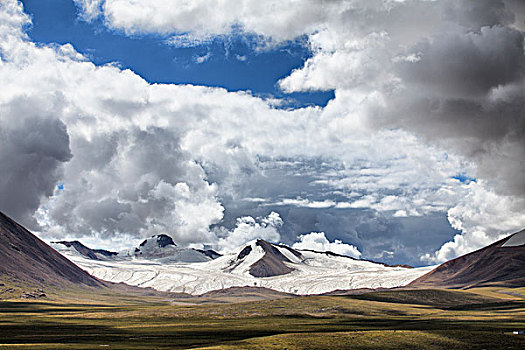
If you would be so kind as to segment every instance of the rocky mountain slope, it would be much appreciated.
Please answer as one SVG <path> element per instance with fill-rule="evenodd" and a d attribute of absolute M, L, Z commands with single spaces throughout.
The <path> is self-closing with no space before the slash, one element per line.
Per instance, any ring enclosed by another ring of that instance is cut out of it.
<path fill-rule="evenodd" d="M 486 247 L 441 264 L 440 266 L 410 283 L 409 287 L 432 287 L 455 288 L 466 288 L 488 286 L 522 287 L 525 286 L 525 229 L 509 236 Z"/>
<path fill-rule="evenodd" d="M 2 284 L 11 285 L 24 285 L 41 288 L 52 286 L 61 287 L 71 285 L 96 286 L 102 286 L 103 283 L 80 268 L 6 215 L 0 212 L 0 279 Z"/>

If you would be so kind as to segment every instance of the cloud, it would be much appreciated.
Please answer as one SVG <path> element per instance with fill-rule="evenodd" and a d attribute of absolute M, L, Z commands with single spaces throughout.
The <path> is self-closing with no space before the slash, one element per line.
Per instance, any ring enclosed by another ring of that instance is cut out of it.
<path fill-rule="evenodd" d="M 212 36 L 228 35 L 238 30 L 250 33 L 261 33 L 265 36 L 277 40 L 289 40 L 303 34 L 305 26 L 314 29 L 315 24 L 320 23 L 327 11 L 316 0 L 308 1 L 299 6 L 293 2 L 271 1 L 260 2 L 253 0 L 236 1 L 232 0 L 224 1 L 179 1 L 168 3 L 157 0 L 153 1 L 149 0 L 75 0 L 76 4 L 84 11 L 85 17 L 92 18 L 101 14 L 108 27 L 123 31 L 128 34 L 134 34 L 155 33 L 176 38 L 180 35 L 184 36 L 189 32 L 193 38 L 204 38 Z M 328 7 L 337 10 L 335 4 Z"/>
<path fill-rule="evenodd" d="M 23 7 L 21 3 L 14 1 L 3 1 L 0 5 L 0 20 L 1 18 L 0 32 L 1 44 L 4 49 L 10 48 L 18 42 L 22 38 L 27 38 L 23 30 L 28 27 L 31 23 L 30 17 L 23 12 Z"/>
<path fill-rule="evenodd" d="M 11 99 L 0 115 L 0 168 L 4 169 L 0 182 L 0 206 L 8 215 L 18 218 L 33 229 L 39 228 L 32 216 L 36 209 L 40 206 L 41 200 L 52 195 L 58 180 L 62 178 L 63 164 L 70 160 L 72 156 L 69 145 L 69 137 L 66 127 L 63 122 L 53 116 L 52 110 L 63 101 L 59 98 L 53 98 L 53 96 L 42 96 L 38 98 L 28 98 L 20 97 Z"/>
<path fill-rule="evenodd" d="M 274 203 L 268 203 L 265 205 L 272 206 L 292 205 L 300 207 L 319 208 L 326 208 L 335 207 L 338 203 L 331 200 L 317 201 L 311 201 L 306 199 L 298 198 L 294 199 L 286 198 L 278 202 Z"/>
<path fill-rule="evenodd" d="M 525 215 L 522 210 L 525 206 L 525 199 L 508 196 L 502 196 L 487 190 L 482 184 L 474 182 L 464 185 L 469 191 L 462 197 L 458 198 L 458 204 L 448 210 L 448 220 L 454 228 L 461 231 L 461 235 L 456 235 L 451 241 L 446 243 L 438 250 L 433 253 L 427 253 L 421 256 L 422 261 L 433 263 L 441 263 L 485 246 L 505 237 L 525 226 Z"/>
<path fill-rule="evenodd" d="M 73 0 L 79 10 L 81 18 L 87 21 L 91 21 L 102 15 L 102 8 L 103 0 Z"/>
<path fill-rule="evenodd" d="M 292 248 L 299 249 L 308 249 L 322 252 L 329 251 L 334 253 L 348 256 L 358 258 L 361 256 L 361 252 L 355 246 L 343 243 L 342 241 L 337 239 L 333 242 L 329 242 L 326 237 L 324 232 L 311 232 L 311 233 L 299 236 L 299 241 L 293 244 Z"/>
<path fill-rule="evenodd" d="M 523 96 L 525 64 L 523 32 L 512 26 L 516 16 L 504 2 L 494 1 L 427 2 L 410 1 L 345 13 L 355 25 L 343 27 L 335 20 L 328 23 L 326 27 L 308 37 L 314 55 L 304 65 L 280 81 L 280 86 L 287 92 L 336 89 L 336 100 L 341 96 L 354 96 L 362 108 L 360 112 L 366 124 L 376 128 L 400 128 L 414 133 L 423 139 L 469 159 L 476 165 L 477 176 L 486 179 L 499 193 L 525 196 L 525 187 L 523 162 L 525 146 L 523 139 L 525 103 Z M 367 13 L 366 23 L 355 14 Z M 422 19 L 429 19 L 427 24 L 421 23 Z M 416 35 L 406 33 L 411 28 Z"/>
<path fill-rule="evenodd" d="M 169 233 L 180 243 L 208 241 L 212 239 L 207 227 L 221 220 L 223 208 L 216 200 L 217 185 L 209 184 L 204 180 L 205 175 L 200 167 L 180 147 L 176 134 L 166 129 L 150 127 L 145 130 L 132 128 L 95 137 L 90 140 L 79 138 L 75 139 L 72 146 L 74 157 L 68 165 L 64 174 L 64 190 L 44 204 L 50 221 L 49 225 L 60 226 L 63 231 L 88 236 L 96 232 L 102 237 L 126 234 L 139 237 L 159 233 Z"/>
<path fill-rule="evenodd" d="M 518 160 L 525 157 L 525 145 L 523 141 L 525 126 L 525 101 L 523 97 L 525 62 L 523 33 L 509 28 L 495 26 L 481 28 L 479 32 L 458 32 L 437 35 L 431 41 L 418 44 L 411 50 L 419 52 L 421 59 L 416 62 L 405 62 L 395 65 L 402 83 L 383 100 L 382 106 L 374 107 L 372 120 L 375 124 L 412 130 L 431 142 L 442 144 L 447 148 L 472 160 L 477 166 L 477 176 L 489 180 L 500 193 L 525 196 L 525 183 L 522 176 L 516 176 L 525 172 L 524 163 Z M 462 57 L 451 61 L 449 57 Z"/>
<path fill-rule="evenodd" d="M 208 52 L 207 54 L 194 57 L 194 59 L 195 63 L 200 64 L 205 62 L 208 61 L 211 56 L 211 53 Z"/>
<path fill-rule="evenodd" d="M 166 118 L 166 107 L 171 115 L 176 115 L 177 103 L 168 106 L 164 103 L 162 90 L 150 85 L 130 71 L 124 71 L 111 65 L 97 67 L 80 55 L 69 45 L 33 45 L 22 31 L 27 22 L 17 2 L 9 1 L 1 4 L 1 16 L 8 12 L 13 18 L 0 27 L 1 45 L 0 75 L 5 87 L 0 94 L 1 139 L 0 160 L 3 169 L 9 169 L 2 178 L 0 208 L 24 223 L 36 227 L 34 213 L 43 235 L 50 238 L 97 236 L 103 239 L 113 240 L 120 235 L 138 238 L 157 233 L 170 233 L 182 244 L 215 241 L 208 227 L 221 220 L 224 210 L 217 197 L 217 185 L 206 181 L 206 174 L 186 150 L 181 149 L 181 135 L 184 131 L 182 117 L 169 122 Z M 58 183 L 64 188 L 57 191 Z"/>
<path fill-rule="evenodd" d="M 268 216 L 255 218 L 248 216 L 237 218 L 236 225 L 231 231 L 224 232 L 224 229 L 217 233 L 218 236 L 225 236 L 218 239 L 216 246 L 220 252 L 228 252 L 246 243 L 255 239 L 263 239 L 275 243 L 279 243 L 281 238 L 279 231 L 283 224 L 283 222 L 279 214 L 275 212 L 271 212 Z"/>
<path fill-rule="evenodd" d="M 335 98 L 325 108 L 313 107 L 290 110 L 274 109 L 272 102 L 252 96 L 249 92 L 229 92 L 224 89 L 186 85 L 149 84 L 133 72 L 114 65 L 96 66 L 68 45 L 34 45 L 23 31 L 31 24 L 18 2 L 11 0 L 0 2 L 0 77 L 4 85 L 0 93 L 2 128 L 9 131 L 0 141 L 12 148 L 6 160 L 32 146 L 43 171 L 27 162 L 10 167 L 9 184 L 0 188 L 2 197 L 12 189 L 39 184 L 28 200 L 22 200 L 16 215 L 30 220 L 35 209 L 44 237 L 96 237 L 108 241 L 137 240 L 152 233 L 167 232 L 182 244 L 218 244 L 223 250 L 258 234 L 292 244 L 300 232 L 325 232 L 328 239 L 355 242 L 366 257 L 393 250 L 402 259 L 433 252 L 451 236 L 445 217 L 466 236 L 471 229 L 484 233 L 488 240 L 498 238 L 503 231 L 521 225 L 523 204 L 516 199 L 523 177 L 518 175 L 522 158 L 523 90 L 522 64 L 518 49 L 523 33 L 505 8 L 481 1 L 479 7 L 471 2 L 325 2 L 311 1 L 298 6 L 292 2 L 246 2 L 247 6 L 233 6 L 231 1 L 211 8 L 208 2 L 193 2 L 167 8 L 163 2 L 113 0 L 77 2 L 90 18 L 98 16 L 111 28 L 132 34 L 156 32 L 173 41 L 185 37 L 204 42 L 216 35 L 254 33 L 273 43 L 306 35 L 313 56 L 279 83 L 288 91 L 335 89 Z M 499 208 L 490 216 L 493 224 L 478 218 L 484 200 L 475 193 L 485 193 Z M 263 219 L 271 209 L 267 203 L 279 203 L 281 225 L 265 223 Z M 470 72 L 461 62 L 443 59 L 461 53 L 474 59 Z M 458 174 L 482 179 L 468 186 L 452 178 Z M 488 62 L 497 75 L 478 76 L 483 62 Z M 8 135 L 23 135 L 34 126 L 33 139 L 21 141 Z M 481 240 L 465 240 L 465 250 L 473 248 Z M 448 79 L 427 82 L 440 74 Z M 514 218 L 498 227 L 504 216 Z M 455 247 L 447 256 L 465 251 Z M 53 191 L 60 182 L 64 190 Z M 40 137 L 39 130 L 53 138 Z M 479 17 L 478 11 L 490 11 Z M 243 198 L 261 198 L 247 202 Z"/>
<path fill-rule="evenodd" d="M 106 0 L 102 6 L 102 15 L 110 28 L 122 30 L 128 34 L 155 33 L 163 35 L 191 35 L 195 40 L 239 33 L 252 33 L 267 41 L 280 42 L 306 35 L 313 55 L 301 66 L 278 83 L 287 92 L 336 89 L 336 99 L 351 98 L 347 104 L 354 103 L 361 107 L 357 111 L 366 123 L 377 128 L 403 128 L 472 160 L 477 166 L 478 176 L 490 180 L 500 193 L 525 195 L 524 177 L 515 175 L 524 173 L 523 158 L 524 103 L 523 98 L 525 64 L 522 21 L 525 16 L 525 8 L 517 1 L 451 1 L 355 1 L 333 2 L 306 1 L 301 7 L 290 1 L 271 1 L 263 3 L 247 0 L 240 7 L 237 2 L 225 1 L 212 5 L 207 1 L 182 2 L 176 7 L 159 1 Z M 94 5 L 84 0 L 77 2 L 89 14 Z"/>

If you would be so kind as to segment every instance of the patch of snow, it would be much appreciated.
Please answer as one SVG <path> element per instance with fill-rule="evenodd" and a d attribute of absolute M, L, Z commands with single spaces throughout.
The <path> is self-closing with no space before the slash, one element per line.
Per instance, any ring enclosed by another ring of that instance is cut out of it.
<path fill-rule="evenodd" d="M 508 239 L 501 247 L 513 247 L 518 246 L 525 245 L 525 230 L 524 230 L 515 234 Z"/>
<path fill-rule="evenodd" d="M 204 262 L 183 263 L 177 262 L 167 262 L 160 259 L 142 259 L 103 261 L 92 260 L 76 255 L 67 255 L 71 260 L 79 266 L 98 278 L 116 283 L 121 282 L 142 287 L 151 287 L 160 291 L 183 292 L 196 295 L 215 290 L 238 286 L 261 286 L 279 291 L 305 295 L 324 293 L 339 289 L 376 288 L 382 287 L 389 288 L 405 285 L 433 269 L 433 266 L 418 268 L 389 267 L 371 262 L 307 251 L 300 251 L 306 260 L 301 261 L 284 248 L 275 246 L 293 262 L 285 264 L 295 270 L 290 273 L 279 276 L 261 278 L 250 276 L 249 271 L 250 266 L 264 256 L 264 250 L 252 241 L 230 253 L 216 259 Z M 238 259 L 239 254 L 247 244 L 252 248 L 251 252 L 242 259 Z"/>
<path fill-rule="evenodd" d="M 277 246 L 275 246 L 287 259 L 294 263 L 301 263 L 302 261 L 302 260 L 287 249 L 283 247 Z"/>
<path fill-rule="evenodd" d="M 76 256 L 83 257 L 83 255 L 81 254 L 72 246 L 67 247 L 66 245 L 52 242 L 48 244 L 55 250 L 69 258 L 69 257 Z"/>

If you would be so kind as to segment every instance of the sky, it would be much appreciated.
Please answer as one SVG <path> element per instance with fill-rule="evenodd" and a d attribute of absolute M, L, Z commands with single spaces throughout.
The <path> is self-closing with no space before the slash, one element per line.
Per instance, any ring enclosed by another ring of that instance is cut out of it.
<path fill-rule="evenodd" d="M 46 240 L 77 239 L 94 248 L 122 249 L 132 247 L 150 235 L 168 233 L 180 246 L 205 247 L 225 252 L 257 237 L 301 248 L 326 250 L 372 260 L 418 266 L 439 263 L 474 250 L 525 227 L 525 2 L 517 0 L 452 1 L 444 0 L 255 1 L 63 0 L 0 0 L 0 209 Z"/>

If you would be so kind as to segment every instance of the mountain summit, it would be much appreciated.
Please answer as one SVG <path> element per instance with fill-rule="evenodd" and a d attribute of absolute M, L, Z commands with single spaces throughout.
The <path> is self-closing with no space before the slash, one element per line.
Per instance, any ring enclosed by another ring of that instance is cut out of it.
<path fill-rule="evenodd" d="M 231 272 L 240 269 L 247 270 L 250 275 L 256 277 L 270 277 L 284 275 L 290 273 L 296 269 L 290 266 L 289 263 L 299 263 L 303 259 L 302 254 L 288 247 L 272 244 L 259 238 L 258 240 L 247 243 L 237 255 L 236 258 L 230 261 L 230 265 L 225 269 Z"/>
<path fill-rule="evenodd" d="M 174 262 L 188 263 L 199 262 L 204 262 L 213 259 L 205 253 L 191 248 L 186 248 L 178 247 L 170 236 L 163 234 L 158 235 L 155 235 L 145 240 L 137 247 L 127 252 L 120 253 L 118 257 L 125 258 L 127 257 L 125 256 L 143 259 L 160 259 L 163 263 Z"/>
<path fill-rule="evenodd" d="M 167 246 L 177 246 L 171 237 L 165 234 L 161 234 L 159 235 L 155 235 L 153 236 L 149 239 L 144 240 L 140 245 L 140 247 L 150 248 L 154 247 L 157 248 L 163 248 Z"/>

